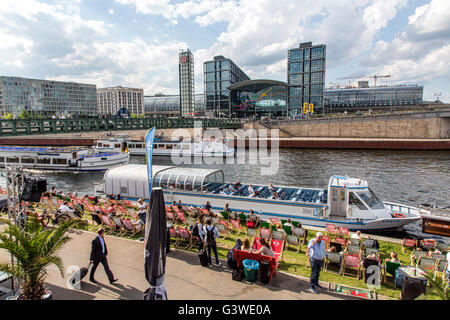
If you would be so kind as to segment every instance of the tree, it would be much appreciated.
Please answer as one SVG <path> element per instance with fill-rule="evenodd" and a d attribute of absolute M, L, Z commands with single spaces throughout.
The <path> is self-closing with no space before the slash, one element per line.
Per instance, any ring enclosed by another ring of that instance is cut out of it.
<path fill-rule="evenodd" d="M 3 119 L 13 119 L 13 114 L 11 113 L 6 113 L 3 117 Z"/>
<path fill-rule="evenodd" d="M 145 118 L 145 114 L 140 114 L 139 117 L 141 118 Z"/>
<path fill-rule="evenodd" d="M 430 271 L 430 273 L 426 273 L 424 276 L 426 277 L 428 281 L 434 289 L 434 290 L 441 300 L 450 300 L 450 291 L 449 284 L 447 280 L 444 280 L 438 276 L 435 280 L 433 275 Z"/>
<path fill-rule="evenodd" d="M 133 113 L 131 114 L 131 118 L 136 118 L 139 116 L 137 114 Z"/>
<path fill-rule="evenodd" d="M 71 239 L 67 234 L 68 229 L 79 223 L 75 220 L 68 220 L 59 226 L 52 229 L 45 229 L 36 217 L 30 215 L 24 230 L 13 224 L 8 220 L 4 221 L 7 225 L 6 229 L 0 233 L 0 249 L 6 249 L 15 259 L 14 265 L 8 264 L 0 264 L 0 271 L 6 272 L 19 279 L 20 285 L 24 299 L 29 300 L 40 300 L 45 291 L 45 281 L 47 274 L 46 270 L 49 265 L 53 264 L 57 266 L 63 277 L 64 275 L 63 264 L 61 258 L 57 256 L 57 250 Z"/>
<path fill-rule="evenodd" d="M 30 116 L 27 110 L 26 109 L 22 109 L 19 114 L 19 119 L 28 119 Z"/>

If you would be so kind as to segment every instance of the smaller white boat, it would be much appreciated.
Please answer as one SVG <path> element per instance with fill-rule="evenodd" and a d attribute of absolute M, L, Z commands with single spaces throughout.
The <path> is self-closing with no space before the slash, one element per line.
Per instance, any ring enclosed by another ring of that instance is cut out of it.
<path fill-rule="evenodd" d="M 0 146 L 0 167 L 4 167 L 8 165 L 18 165 L 28 169 L 50 170 L 75 172 L 90 171 L 105 171 L 115 166 L 128 164 L 130 155 L 128 152 L 99 152 L 91 148 L 74 147 L 62 148 L 40 147 L 18 147 Z"/>
<path fill-rule="evenodd" d="M 171 141 L 155 140 L 153 147 L 153 156 L 168 156 L 191 157 L 232 157 L 235 153 L 235 149 L 230 147 L 225 143 L 214 141 L 199 141 L 195 142 L 187 141 Z M 132 155 L 146 156 L 145 143 L 146 142 L 121 139 L 111 139 L 107 140 L 97 140 L 94 148 L 98 151 L 109 152 L 116 152 L 122 150 L 127 150 Z"/>

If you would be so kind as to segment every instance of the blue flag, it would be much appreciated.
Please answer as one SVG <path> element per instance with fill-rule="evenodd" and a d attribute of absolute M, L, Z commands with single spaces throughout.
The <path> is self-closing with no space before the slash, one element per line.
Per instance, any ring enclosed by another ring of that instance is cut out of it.
<path fill-rule="evenodd" d="M 155 128 L 151 128 L 147 133 L 145 138 L 146 150 L 146 158 L 148 175 L 149 187 L 149 203 L 151 203 L 150 200 L 151 195 L 152 191 L 152 182 L 153 178 L 152 171 L 152 160 L 153 144 L 154 140 Z"/>

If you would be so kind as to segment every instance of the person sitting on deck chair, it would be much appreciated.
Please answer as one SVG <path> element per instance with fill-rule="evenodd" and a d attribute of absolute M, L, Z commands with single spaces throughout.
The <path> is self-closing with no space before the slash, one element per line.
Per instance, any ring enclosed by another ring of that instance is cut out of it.
<path fill-rule="evenodd" d="M 264 255 L 268 256 L 273 257 L 274 257 L 274 253 L 271 248 L 269 243 L 264 239 L 263 238 L 260 240 L 261 248 L 257 251 L 254 253 Z"/>
<path fill-rule="evenodd" d="M 75 218 L 80 216 L 76 213 L 76 211 L 72 209 L 68 206 L 68 202 L 66 200 L 59 208 L 59 212 L 63 214 L 67 214 L 68 215 L 72 218 Z"/>

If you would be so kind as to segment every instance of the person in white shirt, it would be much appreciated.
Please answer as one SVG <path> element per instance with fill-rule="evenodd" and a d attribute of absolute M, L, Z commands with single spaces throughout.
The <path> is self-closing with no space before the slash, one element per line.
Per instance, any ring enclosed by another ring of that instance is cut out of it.
<path fill-rule="evenodd" d="M 249 191 L 250 196 L 254 196 L 255 190 L 256 189 L 254 189 L 252 184 L 250 184 L 248 188 L 248 193 Z"/>
<path fill-rule="evenodd" d="M 63 203 L 59 208 L 60 213 L 66 214 L 70 216 L 72 218 L 76 218 L 75 213 L 74 215 L 75 210 L 71 209 L 68 205 L 68 203 L 67 201 Z"/>
<path fill-rule="evenodd" d="M 138 200 L 138 214 L 141 221 L 145 224 L 146 220 L 147 205 L 142 198 Z"/>
<path fill-rule="evenodd" d="M 359 239 L 357 240 L 361 239 L 361 231 L 358 230 L 357 232 L 351 235 L 351 238 L 354 239 Z"/>
<path fill-rule="evenodd" d="M 206 224 L 204 227 L 205 236 L 207 245 L 208 261 L 208 263 L 210 267 L 212 266 L 211 257 L 211 249 L 214 253 L 216 262 L 216 266 L 220 266 L 223 265 L 219 262 L 217 249 L 216 238 L 220 236 L 218 230 L 215 226 L 211 224 L 211 220 L 207 220 Z"/>

